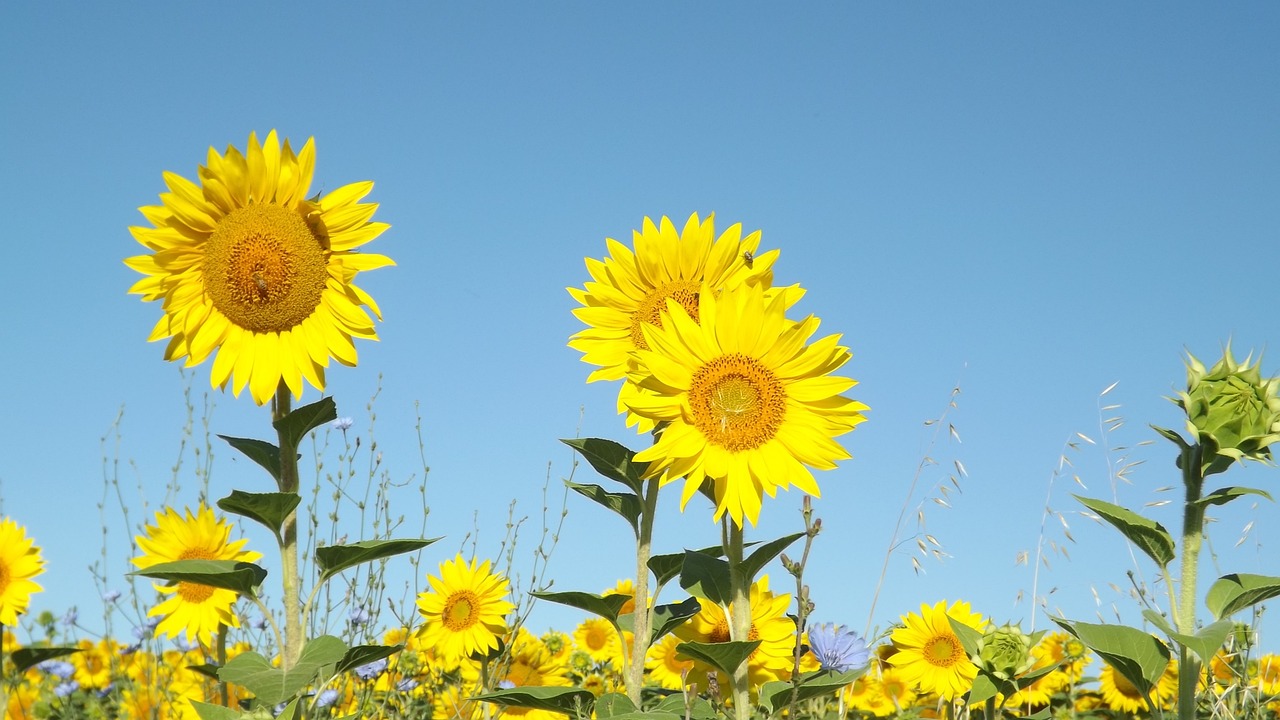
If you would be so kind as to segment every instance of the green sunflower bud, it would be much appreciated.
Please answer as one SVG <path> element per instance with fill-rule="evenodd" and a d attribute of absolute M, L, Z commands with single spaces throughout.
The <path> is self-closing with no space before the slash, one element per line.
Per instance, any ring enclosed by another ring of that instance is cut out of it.
<path fill-rule="evenodd" d="M 976 656 L 971 659 L 975 664 L 1000 679 L 1009 681 L 1027 672 L 1033 667 L 1035 660 L 1030 651 L 1036 642 L 1031 636 L 1024 634 L 1017 625 L 1005 625 L 989 629 L 978 642 Z"/>
<path fill-rule="evenodd" d="M 1280 376 L 1263 380 L 1260 371 L 1260 361 L 1250 364 L 1252 354 L 1241 363 L 1236 363 L 1228 346 L 1220 360 L 1209 370 L 1193 356 L 1188 355 L 1188 375 L 1187 390 L 1172 400 L 1188 414 L 1187 430 L 1204 447 L 1203 466 L 1205 475 L 1226 470 L 1235 461 L 1251 460 L 1271 462 L 1270 444 L 1280 441 Z"/>

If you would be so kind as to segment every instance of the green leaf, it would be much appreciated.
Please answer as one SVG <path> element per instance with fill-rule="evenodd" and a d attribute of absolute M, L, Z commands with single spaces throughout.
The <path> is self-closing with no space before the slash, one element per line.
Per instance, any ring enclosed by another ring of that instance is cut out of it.
<path fill-rule="evenodd" d="M 1147 698 L 1165 671 L 1170 657 L 1169 649 L 1157 637 L 1138 629 L 1126 626 L 1094 624 L 1051 618 L 1058 624 L 1099 655 L 1118 672 L 1131 682 Z"/>
<path fill-rule="evenodd" d="M 536 709 L 562 713 L 577 717 L 579 712 L 585 717 L 590 715 L 595 699 L 591 692 L 582 688 L 570 687 L 526 686 L 500 690 L 476 696 L 474 699 L 493 703 L 504 706 L 528 707 Z"/>
<path fill-rule="evenodd" d="M 851 683 L 867 671 L 865 667 L 860 669 L 838 672 L 827 670 L 820 670 L 802 674 L 796 678 L 795 682 L 773 681 L 765 683 L 760 689 L 759 702 L 767 711 L 770 716 L 777 713 L 792 702 L 792 691 L 794 686 L 796 702 L 800 702 L 826 695 L 832 695 Z"/>
<path fill-rule="evenodd" d="M 349 648 L 338 662 L 333 674 L 339 674 L 370 663 L 389 657 L 402 650 L 405 645 L 401 644 L 392 646 L 378 645 L 362 645 Z"/>
<path fill-rule="evenodd" d="M 431 539 L 406 539 L 370 540 L 347 544 L 318 547 L 315 551 L 316 562 L 321 571 L 320 583 L 322 583 L 351 566 L 421 549 L 439 540 L 440 538 Z"/>
<path fill-rule="evenodd" d="M 170 583 L 185 582 L 231 590 L 240 594 L 252 597 L 267 575 L 267 571 L 259 566 L 248 562 L 228 560 L 202 560 L 193 559 L 161 563 L 128 574 L 163 580 Z"/>
<path fill-rule="evenodd" d="M 1199 630 L 1195 635 L 1188 635 L 1177 632 L 1166 618 L 1153 610 L 1147 609 L 1142 612 L 1143 617 L 1180 645 L 1187 647 L 1198 657 L 1201 662 L 1207 664 L 1216 653 L 1224 644 L 1234 625 L 1231 621 L 1220 620 Z"/>
<path fill-rule="evenodd" d="M 269 660 L 257 652 L 245 652 L 230 660 L 219 670 L 219 679 L 239 685 L 249 690 L 263 703 L 272 706 L 293 698 L 314 679 L 322 667 L 339 663 L 347 653 L 348 648 L 340 639 L 325 634 L 304 644 L 298 662 L 287 672 L 272 666 Z"/>
<path fill-rule="evenodd" d="M 218 436 L 247 457 L 267 470 L 274 479 L 279 483 L 281 470 L 280 456 L 279 449 L 271 443 L 255 439 L 234 437 L 223 435 Z"/>
<path fill-rule="evenodd" d="M 608 716 L 608 720 L 683 720 L 683 714 L 677 714 L 672 712 L 657 710 L 651 710 L 649 711 L 637 711 Z M 599 718 L 603 719 L 606 717 L 601 715 Z"/>
<path fill-rule="evenodd" d="M 1223 505 L 1235 499 L 1248 495 L 1259 495 L 1273 501 L 1272 495 L 1261 489 L 1242 487 L 1225 487 L 1214 491 L 1196 501 L 1195 504 L 1204 506 L 1215 505 Z"/>
<path fill-rule="evenodd" d="M 966 704 L 972 707 L 979 706 L 987 700 L 995 697 L 1001 691 L 988 673 L 980 671 L 966 696 Z"/>
<path fill-rule="evenodd" d="M 299 697 L 291 700 L 281 711 L 275 718 L 275 720 L 301 720 L 302 715 L 299 702 L 301 698 Z"/>
<path fill-rule="evenodd" d="M 1280 595 L 1280 577 L 1263 576 L 1254 574 L 1229 574 L 1214 582 L 1207 593 L 1206 604 L 1216 618 L 1224 619 L 1237 612 L 1274 597 Z"/>
<path fill-rule="evenodd" d="M 304 437 L 314 429 L 327 422 L 337 419 L 336 405 L 332 397 L 326 397 L 314 403 L 294 409 L 284 417 L 273 422 L 273 427 L 282 435 L 282 442 L 296 449 Z"/>
<path fill-rule="evenodd" d="M 190 703 L 201 720 L 236 720 L 241 717 L 241 713 L 234 709 L 217 705 L 191 700 Z"/>
<path fill-rule="evenodd" d="M 665 698 L 652 709 L 660 713 L 671 713 L 683 718 L 687 716 L 690 720 L 718 720 L 719 716 L 713 706 L 704 698 L 696 696 L 689 698 L 693 703 L 686 709 L 686 697 L 678 692 Z M 705 687 L 699 689 L 705 692 Z"/>
<path fill-rule="evenodd" d="M 1162 568 L 1172 561 L 1175 555 L 1175 543 L 1166 529 L 1158 523 L 1117 505 L 1099 500 L 1072 495 L 1079 501 L 1115 527 L 1157 563 Z"/>
<path fill-rule="evenodd" d="M 82 651 L 79 647 L 25 647 L 11 652 L 11 659 L 15 666 L 15 671 L 19 674 L 43 661 L 65 656 Z"/>
<path fill-rule="evenodd" d="M 678 576 L 683 567 L 685 552 L 651 556 L 646 564 L 654 574 L 659 587 L 665 585 L 671 580 Z M 720 544 L 695 551 L 701 554 L 713 557 L 720 557 L 724 554 Z"/>
<path fill-rule="evenodd" d="M 691 597 L 677 603 L 657 606 L 654 610 L 654 620 L 650 638 L 651 645 L 667 634 L 683 624 L 701 610 L 701 606 L 697 598 Z"/>
<path fill-rule="evenodd" d="M 595 711 L 597 718 L 601 720 L 615 716 L 635 713 L 638 709 L 626 695 L 618 693 L 605 693 L 598 698 L 595 704 Z"/>
<path fill-rule="evenodd" d="M 637 463 L 633 460 L 635 453 L 622 445 L 610 440 L 595 438 L 574 438 L 560 440 L 578 451 L 598 473 L 605 477 L 627 485 L 637 497 L 642 494 L 643 488 L 642 474 L 647 467 L 646 463 Z"/>
<path fill-rule="evenodd" d="M 696 597 L 702 598 L 719 605 L 727 605 L 731 596 L 730 568 L 727 561 L 716 557 L 693 551 L 686 551 L 680 577 L 680 586 Z"/>
<path fill-rule="evenodd" d="M 217 506 L 226 512 L 247 517 L 267 527 L 278 537 L 286 517 L 300 504 L 301 498 L 297 493 L 249 493 L 234 489 L 230 495 L 217 501 Z"/>
<path fill-rule="evenodd" d="M 687 642 L 680 643 L 676 647 L 677 655 L 709 664 L 730 676 L 750 655 L 763 642 L 759 640 L 752 641 L 734 641 L 713 643 Z"/>
<path fill-rule="evenodd" d="M 631 525 L 634 531 L 638 532 L 639 524 L 639 518 L 642 513 L 642 506 L 640 498 L 636 495 L 631 493 L 612 493 L 607 491 L 599 485 L 576 483 L 566 480 L 566 486 L 585 497 L 621 516 Z"/>
<path fill-rule="evenodd" d="M 584 592 L 568 591 L 566 592 L 534 592 L 528 593 L 534 597 L 586 611 L 606 619 L 616 624 L 621 608 L 633 598 L 627 595 L 618 594 L 602 596 Z"/>
<path fill-rule="evenodd" d="M 983 637 L 983 633 L 947 615 L 947 619 L 953 632 L 957 637 L 961 643 L 966 655 L 973 656 L 978 654 L 978 644 Z"/>
<path fill-rule="evenodd" d="M 1173 442 L 1179 446 L 1180 450 L 1185 451 L 1191 447 L 1180 434 L 1175 431 L 1153 425 L 1149 426 L 1168 440 Z"/>
<path fill-rule="evenodd" d="M 217 673 L 220 667 L 219 665 L 208 663 L 203 664 L 185 666 L 190 670 L 213 680 L 217 682 L 218 678 Z"/>
<path fill-rule="evenodd" d="M 748 583 L 752 582 L 761 569 L 775 558 L 798 538 L 803 537 L 805 533 L 795 533 L 764 544 L 755 549 L 743 562 L 742 568 Z"/>

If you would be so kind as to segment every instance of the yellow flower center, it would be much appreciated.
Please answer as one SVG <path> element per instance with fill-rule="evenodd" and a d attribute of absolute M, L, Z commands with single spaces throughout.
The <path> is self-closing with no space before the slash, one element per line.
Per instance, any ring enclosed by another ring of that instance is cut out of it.
<path fill-rule="evenodd" d="M 286 331 L 300 324 L 319 306 L 328 278 L 328 251 L 321 238 L 296 211 L 272 204 L 259 204 L 240 208 L 224 217 L 206 243 L 203 269 L 205 289 L 214 306 L 233 323 L 247 330 L 258 333 Z"/>
<path fill-rule="evenodd" d="M 734 353 L 716 358 L 697 370 L 692 376 L 689 399 L 694 415 L 694 424 L 709 441 L 733 453 L 758 448 L 773 438 L 783 421 L 786 410 L 786 395 L 784 386 L 774 373 L 755 359 L 739 353 Z"/>
<path fill-rule="evenodd" d="M 699 319 L 698 309 L 700 284 L 690 280 L 676 280 L 667 283 L 649 293 L 638 305 L 631 318 L 631 339 L 636 348 L 647 350 L 650 348 L 644 338 L 642 327 L 646 323 L 662 328 L 661 314 L 666 308 L 666 299 L 671 298 L 676 300 L 696 323 Z"/>
<path fill-rule="evenodd" d="M 211 586 L 198 584 L 190 582 L 178 582 L 178 594 L 184 601 L 198 604 L 208 600 L 213 594 L 216 588 Z M 218 559 L 214 554 L 203 548 L 188 548 L 183 550 L 177 559 L 182 560 L 196 559 L 200 560 L 211 559 Z"/>
<path fill-rule="evenodd" d="M 723 618 L 718 621 L 716 625 L 709 634 L 708 642 L 713 643 L 722 643 L 731 641 L 731 635 L 727 618 Z M 750 625 L 748 634 L 747 641 L 754 641 L 759 639 L 759 634 L 754 622 Z M 759 645 L 747 658 L 754 659 L 760 647 Z"/>
<path fill-rule="evenodd" d="M 479 613 L 477 608 L 478 600 L 474 593 L 469 590 L 464 590 L 451 594 L 445 604 L 442 618 L 446 628 L 453 632 L 460 632 L 473 626 L 478 620 Z"/>
<path fill-rule="evenodd" d="M 608 644 L 609 637 L 601 627 L 593 625 L 587 629 L 585 636 L 586 646 L 593 651 L 598 651 L 604 649 Z"/>
<path fill-rule="evenodd" d="M 958 639 L 954 634 L 946 633 L 931 637 L 922 649 L 924 658 L 927 662 L 937 667 L 948 668 L 964 660 L 966 656 Z"/>
<path fill-rule="evenodd" d="M 2 596 L 10 583 L 10 572 L 8 564 L 4 561 L 0 559 L 0 596 Z"/>

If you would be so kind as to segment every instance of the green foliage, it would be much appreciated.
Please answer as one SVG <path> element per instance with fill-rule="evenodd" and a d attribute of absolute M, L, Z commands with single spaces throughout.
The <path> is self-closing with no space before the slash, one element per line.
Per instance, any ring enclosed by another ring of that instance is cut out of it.
<path fill-rule="evenodd" d="M 255 596 L 256 591 L 267 575 L 267 571 L 256 564 L 240 561 L 189 559 L 156 564 L 129 574 L 162 580 L 172 583 L 187 582 L 218 588 L 231 590 L 245 596 Z"/>
<path fill-rule="evenodd" d="M 217 501 L 217 506 L 226 512 L 249 518 L 265 526 L 275 534 L 279 542 L 281 530 L 287 516 L 294 511 L 301 501 L 301 497 L 296 493 L 249 493 L 234 489 L 230 495 Z"/>
<path fill-rule="evenodd" d="M 1201 663 L 1208 663 L 1211 659 L 1224 645 L 1235 625 L 1231 621 L 1221 620 L 1202 628 L 1193 635 L 1179 633 L 1173 628 L 1165 617 L 1149 609 L 1143 611 L 1143 616 L 1177 643 L 1191 650 L 1199 659 Z"/>
<path fill-rule="evenodd" d="M 591 484 L 580 484 L 565 480 L 565 485 L 574 491 L 624 518 L 631 526 L 634 532 L 639 532 L 639 519 L 642 512 L 642 504 L 640 498 L 632 493 L 613 493 L 606 491 L 602 486 Z"/>
<path fill-rule="evenodd" d="M 761 643 L 760 639 L 752 641 L 735 641 L 711 643 L 691 642 L 684 642 L 677 645 L 676 649 L 679 654 L 691 659 L 709 664 L 729 676 L 740 666 Z"/>
<path fill-rule="evenodd" d="M 12 653 L 11 658 L 16 670 L 19 674 L 43 661 L 65 656 L 82 651 L 77 647 L 35 647 L 31 648 L 20 648 Z"/>
<path fill-rule="evenodd" d="M 731 596 L 731 579 L 729 563 L 725 560 L 695 551 L 686 551 L 680 576 L 680 586 L 693 595 L 719 605 L 727 605 Z"/>
<path fill-rule="evenodd" d="M 340 674 L 361 666 L 389 657 L 403 650 L 403 645 L 388 646 L 380 645 L 361 645 L 348 648 L 334 669 L 334 674 Z"/>
<path fill-rule="evenodd" d="M 586 592 L 569 591 L 565 592 L 530 592 L 531 596 L 541 599 L 586 611 L 606 619 L 612 623 L 617 623 L 620 610 L 631 598 L 626 595 L 618 594 L 601 596 Z"/>
<path fill-rule="evenodd" d="M 430 539 L 405 539 L 371 540 L 341 545 L 334 545 L 316 548 L 315 555 L 316 562 L 321 571 L 320 582 L 322 583 L 346 569 L 356 565 L 421 549 L 439 540 L 440 538 Z"/>
<path fill-rule="evenodd" d="M 663 586 L 680 574 L 684 564 L 685 556 L 687 552 L 696 552 L 700 554 L 718 558 L 724 554 L 720 544 L 695 551 L 651 556 L 647 561 L 647 565 L 654 574 L 656 578 L 658 586 Z"/>
<path fill-rule="evenodd" d="M 643 473 L 647 466 L 643 463 L 637 463 L 633 460 L 635 452 L 611 440 L 592 438 L 561 439 L 561 441 L 578 451 L 598 473 L 605 477 L 624 484 L 637 496 L 643 492 Z"/>
<path fill-rule="evenodd" d="M 699 601 L 693 596 L 678 603 L 661 605 L 654 608 L 654 621 L 650 637 L 650 644 L 654 643 L 698 613 L 702 609 Z"/>
<path fill-rule="evenodd" d="M 275 705 L 295 697 L 314 680 L 323 668 L 336 665 L 343 660 L 349 648 L 338 638 L 324 635 L 311 640 L 305 644 L 295 665 L 287 671 L 273 667 L 268 659 L 256 652 L 244 652 L 231 660 L 219 670 L 219 679 L 242 686 L 254 694 L 258 700 L 270 706 Z"/>
<path fill-rule="evenodd" d="M 1132 627 L 1074 622 L 1058 618 L 1052 618 L 1056 623 L 1099 655 L 1118 672 L 1136 687 L 1144 696 L 1148 697 L 1165 671 L 1171 655 L 1166 645 L 1153 635 Z"/>
<path fill-rule="evenodd" d="M 789 705 L 792 701 L 801 702 L 826 695 L 833 695 L 865 673 L 867 668 L 838 672 L 827 670 L 821 670 L 800 674 L 793 682 L 773 681 L 765 683 L 761 688 L 759 694 L 759 704 L 771 715 L 776 714 Z"/>
<path fill-rule="evenodd" d="M 1194 502 L 1202 506 L 1217 505 L 1223 505 L 1238 498 L 1249 495 L 1260 495 L 1268 500 L 1274 500 L 1268 492 L 1260 489 L 1243 487 L 1225 487 L 1214 491 Z"/>
<path fill-rule="evenodd" d="M 1168 531 L 1159 523 L 1146 518 L 1120 506 L 1100 500 L 1073 495 L 1076 499 L 1115 527 L 1131 541 L 1150 557 L 1163 569 L 1175 558 L 1175 543 Z"/>
<path fill-rule="evenodd" d="M 234 448 L 265 469 L 279 483 L 281 476 L 281 462 L 279 449 L 275 445 L 265 441 L 249 438 L 242 438 L 223 435 L 217 435 Z"/>
<path fill-rule="evenodd" d="M 337 418 L 336 405 L 332 397 L 326 397 L 314 403 L 293 409 L 284 417 L 272 422 L 273 426 L 277 431 L 281 439 L 281 443 L 296 448 L 305 436 L 314 429 L 327 422 L 331 422 Z"/>
<path fill-rule="evenodd" d="M 785 536 L 759 546 L 747 557 L 743 561 L 742 570 L 748 583 L 752 582 L 757 575 L 763 568 L 796 540 L 802 537 L 806 534 L 802 532 Z"/>
<path fill-rule="evenodd" d="M 221 706 L 198 701 L 191 701 L 191 705 L 201 720 L 238 720 L 241 716 L 240 712 L 231 708 Z"/>
<path fill-rule="evenodd" d="M 1275 577 L 1252 574 L 1229 574 L 1219 579 L 1210 587 L 1205 602 L 1216 618 L 1224 619 L 1235 613 L 1269 599 L 1280 595 L 1280 577 Z"/>
<path fill-rule="evenodd" d="M 589 691 L 581 688 L 566 687 L 526 686 L 498 690 L 476 696 L 475 699 L 504 706 L 526 707 L 568 714 L 573 717 L 588 717 L 595 702 L 595 696 Z"/>

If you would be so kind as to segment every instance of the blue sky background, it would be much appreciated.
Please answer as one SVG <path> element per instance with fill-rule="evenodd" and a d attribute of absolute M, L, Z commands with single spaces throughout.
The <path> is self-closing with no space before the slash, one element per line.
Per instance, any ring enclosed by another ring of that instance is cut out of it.
<path fill-rule="evenodd" d="M 864 627 L 898 510 L 909 504 L 904 545 L 892 555 L 874 625 L 941 599 L 965 599 L 996 620 L 1031 620 L 1032 567 L 1016 563 L 1043 538 L 1068 548 L 1038 579 L 1050 607 L 1077 619 L 1139 617 L 1125 573 L 1134 567 L 1116 532 L 1080 517 L 1070 491 L 1138 506 L 1172 499 L 1148 512 L 1175 531 L 1180 522 L 1173 451 L 1146 423 L 1181 427 L 1178 410 L 1164 399 L 1183 382 L 1183 349 L 1212 361 L 1229 338 L 1241 353 L 1274 345 L 1280 177 L 1280 5 L 1099 3 L 295 4 L 10 3 L 0 10 L 0 190 L 8 260 L 0 358 L 0 493 L 4 511 L 34 535 L 49 565 L 33 608 L 95 616 L 99 602 L 87 566 L 101 557 L 104 515 L 110 577 L 126 572 L 128 533 L 113 500 L 102 514 L 104 437 L 122 407 L 120 480 L 136 523 L 163 501 L 185 423 L 184 378 L 146 338 L 161 309 L 124 292 L 138 277 L 120 261 L 141 251 L 126 228 L 144 223 L 137 206 L 156 203 L 165 169 L 192 178 L 208 147 L 244 146 L 250 130 L 317 140 L 316 190 L 371 178 L 387 232 L 369 248 L 399 263 L 360 278 L 385 311 L 380 343 L 361 343 L 359 368 L 331 370 L 329 392 L 365 433 L 368 401 L 378 387 L 376 436 L 386 472 L 398 482 L 422 474 L 414 423 L 420 407 L 430 509 L 426 534 L 448 538 L 423 552 L 424 569 L 450 556 L 475 526 L 482 556 L 497 553 L 511 499 L 529 520 L 516 551 L 516 568 L 528 568 L 548 475 L 554 514 L 573 456 L 556 439 L 581 433 L 643 446 L 614 413 L 615 384 L 585 384 L 590 369 L 564 343 L 580 327 L 565 287 L 585 282 L 584 256 L 603 256 L 606 236 L 627 242 L 644 217 L 715 212 L 719 229 L 739 221 L 782 252 L 775 281 L 809 289 L 797 312 L 815 314 L 852 349 L 853 396 L 871 406 L 868 421 L 843 439 L 855 459 L 819 476 L 823 525 L 807 574 L 819 619 Z M 549 570 L 557 589 L 601 590 L 633 574 L 628 528 L 575 495 Z M 1277 506 L 1243 502 L 1215 510 L 1212 537 L 1220 570 L 1280 574 Z M 191 371 L 196 413 L 209 395 L 212 433 L 268 437 L 268 411 L 208 388 L 208 364 Z M 695 501 L 683 516 L 668 490 L 656 540 L 661 553 L 717 541 L 709 510 Z M 214 439 L 211 491 L 270 490 L 266 476 Z M 798 492 L 770 501 L 748 539 L 769 539 L 800 528 Z M 914 509 L 923 502 L 928 528 L 951 556 L 913 572 Z M 969 471 L 947 509 L 926 500 L 956 459 Z M 943 412 L 953 385 L 963 389 L 948 417 L 963 443 L 939 439 L 922 422 Z M 1280 472 L 1260 467 L 1232 471 L 1219 482 L 1274 487 Z M 532 625 L 569 629 L 582 615 L 539 605 Z M 194 504 L 198 483 L 188 454 L 176 503 Z M 392 501 L 416 533 L 421 503 L 409 491 Z M 1071 524 L 1072 544 L 1054 519 L 1041 531 L 1045 500 Z M 1109 474 L 1123 459 L 1140 463 L 1114 491 Z M 906 499 L 917 466 L 927 453 L 937 460 Z M 1119 416 L 1128 422 L 1103 438 L 1099 420 Z M 404 562 L 393 571 L 393 588 L 412 580 Z M 256 548 L 271 554 L 266 538 L 249 529 Z M 1050 485 L 1065 451 L 1073 463 Z M 774 589 L 791 585 L 774 565 Z"/>

